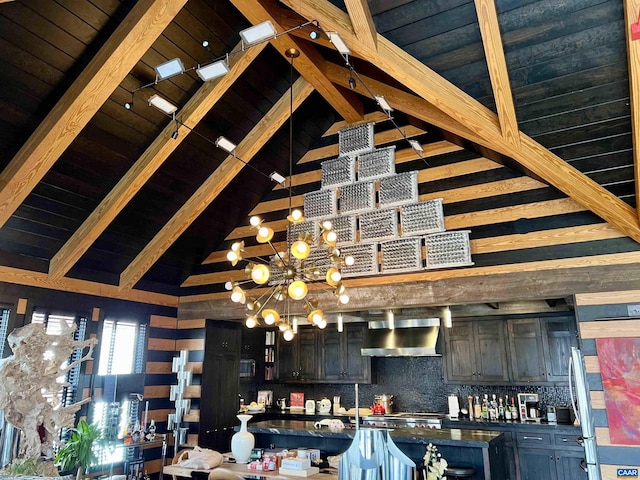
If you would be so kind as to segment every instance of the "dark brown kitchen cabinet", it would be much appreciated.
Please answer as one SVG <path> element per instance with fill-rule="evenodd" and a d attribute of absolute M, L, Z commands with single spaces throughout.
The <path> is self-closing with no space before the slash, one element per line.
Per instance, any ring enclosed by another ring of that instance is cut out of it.
<path fill-rule="evenodd" d="M 232 322 L 207 320 L 206 326 L 205 349 L 202 374 L 200 405 L 200 423 L 198 444 L 202 446 L 220 451 L 228 451 L 230 447 L 230 439 L 234 432 L 233 428 L 237 423 L 236 415 L 238 411 L 239 373 L 241 350 L 241 324 Z"/>
<path fill-rule="evenodd" d="M 512 380 L 519 383 L 532 382 L 568 382 L 568 360 L 570 356 L 572 346 L 577 346 L 577 336 L 574 319 L 570 317 L 549 317 L 547 318 L 537 318 L 513 320 L 509 320 L 509 342 L 512 373 Z"/>
<path fill-rule="evenodd" d="M 576 435 L 570 435 L 542 433 L 517 432 L 517 445 L 520 480 L 546 480 L 550 479 L 567 480 L 587 480 L 588 474 L 581 468 L 580 464 L 584 459 L 584 449 L 575 441 Z"/>
<path fill-rule="evenodd" d="M 361 356 L 366 326 L 362 325 L 351 324 L 344 326 L 343 333 L 333 329 L 326 329 L 322 332 L 321 359 L 321 369 L 319 377 L 322 381 L 335 383 L 348 382 L 371 383 L 371 362 L 370 357 Z"/>
<path fill-rule="evenodd" d="M 319 329 L 315 327 L 299 327 L 297 334 L 291 342 L 287 342 L 279 336 L 277 342 L 277 352 L 276 365 L 277 379 L 282 382 L 299 383 L 309 382 L 318 383 L 371 383 L 371 357 L 363 357 L 360 352 L 363 345 L 366 324 L 351 324 L 345 325 L 343 333 L 337 332 L 336 328 Z"/>
<path fill-rule="evenodd" d="M 512 319 L 507 321 L 512 380 L 516 382 L 543 382 L 547 380 L 546 375 L 545 356 L 541 328 L 539 319 L 535 318 L 533 319 Z"/>
<path fill-rule="evenodd" d="M 577 345 L 577 338 L 574 318 L 569 316 L 559 317 L 523 318 L 492 320 L 477 319 L 473 320 L 454 320 L 452 328 L 444 329 L 445 346 L 444 359 L 446 378 L 449 383 L 490 384 L 502 384 L 506 382 L 514 384 L 566 382 L 568 378 L 567 366 L 571 347 Z"/>
<path fill-rule="evenodd" d="M 297 333 L 291 341 L 287 341 L 283 339 L 282 335 L 278 335 L 277 346 L 277 379 L 286 382 L 297 382 L 314 381 L 318 379 L 318 358 L 317 338 L 318 330 L 310 328 L 299 328 Z"/>
<path fill-rule="evenodd" d="M 568 381 L 568 361 L 571 355 L 571 346 L 577 346 L 577 332 L 574 319 L 571 317 L 560 317 L 556 318 L 547 318 L 541 319 L 542 330 L 543 334 L 543 345 L 545 353 L 547 377 L 548 382 Z"/>
<path fill-rule="evenodd" d="M 454 321 L 452 328 L 445 329 L 445 335 L 446 349 L 445 354 L 447 378 L 450 382 L 457 382 L 483 384 L 490 384 L 503 383 L 509 379 L 505 339 L 504 322 L 500 320 L 480 320 L 476 321 Z"/>

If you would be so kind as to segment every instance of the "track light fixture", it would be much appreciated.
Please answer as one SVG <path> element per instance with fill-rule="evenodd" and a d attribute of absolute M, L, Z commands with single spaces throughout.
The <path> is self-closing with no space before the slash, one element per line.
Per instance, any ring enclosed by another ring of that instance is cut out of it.
<path fill-rule="evenodd" d="M 236 144 L 235 144 L 223 136 L 219 136 L 215 142 L 216 147 L 220 148 L 228 153 L 233 154 L 233 153 L 236 148 Z"/>
<path fill-rule="evenodd" d="M 165 80 L 174 76 L 181 74 L 185 72 L 184 66 L 182 62 L 179 58 L 175 58 L 170 60 L 155 67 L 154 68 L 156 72 L 156 77 L 158 81 Z"/>
<path fill-rule="evenodd" d="M 351 89 L 355 89 L 357 86 L 357 84 L 355 78 L 352 76 L 350 76 L 348 81 Z"/>
<path fill-rule="evenodd" d="M 150 106 L 154 106 L 154 107 L 168 115 L 174 114 L 178 109 L 178 107 L 174 105 L 170 102 L 157 94 L 155 94 L 150 97 L 148 101 Z"/>

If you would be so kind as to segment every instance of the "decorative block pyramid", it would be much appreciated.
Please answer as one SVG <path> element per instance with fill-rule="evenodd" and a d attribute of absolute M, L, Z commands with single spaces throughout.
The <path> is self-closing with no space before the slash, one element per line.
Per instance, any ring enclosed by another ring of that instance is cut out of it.
<path fill-rule="evenodd" d="M 446 232 L 441 198 L 427 201 L 419 201 L 418 171 L 395 173 L 395 146 L 375 149 L 374 144 L 373 122 L 339 131 L 339 157 L 322 162 L 321 189 L 304 194 L 304 215 L 308 221 L 289 227 L 289 241 L 296 241 L 299 232 L 308 231 L 316 240 L 319 234 L 317 226 L 320 221 L 331 220 L 338 235 L 338 245 L 343 255 L 352 255 L 355 259 L 354 265 L 342 267 L 343 278 L 417 271 L 428 269 L 448 268 L 472 265 L 468 230 Z"/>

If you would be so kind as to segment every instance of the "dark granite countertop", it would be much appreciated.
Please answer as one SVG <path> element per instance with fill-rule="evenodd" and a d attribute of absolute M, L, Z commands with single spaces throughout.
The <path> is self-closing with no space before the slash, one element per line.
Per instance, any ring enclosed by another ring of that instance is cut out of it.
<path fill-rule="evenodd" d="M 564 433 L 569 434 L 578 434 L 582 431 L 579 426 L 562 424 L 548 423 L 544 421 L 538 422 L 502 421 L 479 421 L 464 419 L 453 419 L 445 418 L 443 421 L 443 428 L 451 428 L 491 430 L 493 429 L 501 431 L 507 430 L 516 431 L 547 431 L 560 434 Z"/>
<path fill-rule="evenodd" d="M 398 443 L 419 443 L 423 444 L 431 442 L 438 445 L 444 445 L 485 448 L 489 446 L 491 442 L 499 438 L 503 433 L 498 431 L 450 428 L 440 429 L 393 428 L 389 430 L 394 441 Z M 276 434 L 283 434 L 295 436 L 312 436 L 327 438 L 354 439 L 355 429 L 349 428 L 337 431 L 332 431 L 325 427 L 318 429 L 314 428 L 314 422 L 301 420 L 265 420 L 248 423 L 248 430 L 253 433 Z"/>

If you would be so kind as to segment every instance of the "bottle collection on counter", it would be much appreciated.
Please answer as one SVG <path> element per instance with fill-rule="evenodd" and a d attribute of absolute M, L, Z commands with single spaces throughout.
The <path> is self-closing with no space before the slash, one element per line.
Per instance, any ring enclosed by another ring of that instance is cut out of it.
<path fill-rule="evenodd" d="M 460 409 L 458 399 L 456 395 L 449 395 L 449 418 L 459 418 L 459 414 L 466 419 L 478 421 L 531 421 L 540 422 L 541 418 L 541 408 L 538 394 L 530 393 L 519 393 L 513 396 L 505 395 L 504 397 L 494 394 L 474 395 L 467 396 L 467 407 Z"/>

